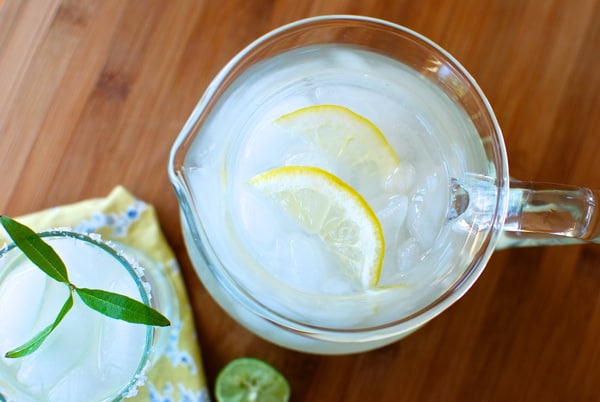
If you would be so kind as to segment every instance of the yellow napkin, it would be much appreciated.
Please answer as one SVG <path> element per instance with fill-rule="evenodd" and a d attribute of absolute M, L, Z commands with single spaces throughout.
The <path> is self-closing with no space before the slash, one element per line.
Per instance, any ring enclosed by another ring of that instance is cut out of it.
<path fill-rule="evenodd" d="M 106 198 L 92 199 L 68 205 L 53 208 L 16 218 L 21 222 L 38 231 L 61 227 L 68 227 L 80 232 L 92 232 L 101 234 L 103 239 L 116 242 L 142 252 L 164 268 L 165 274 L 171 281 L 178 298 L 179 316 L 171 320 L 168 346 L 147 372 L 148 378 L 144 387 L 140 387 L 138 394 L 126 401 L 204 401 L 210 401 L 201 360 L 200 349 L 197 342 L 192 312 L 176 259 L 161 230 L 154 208 L 150 205 L 133 197 L 125 188 L 118 186 Z"/>

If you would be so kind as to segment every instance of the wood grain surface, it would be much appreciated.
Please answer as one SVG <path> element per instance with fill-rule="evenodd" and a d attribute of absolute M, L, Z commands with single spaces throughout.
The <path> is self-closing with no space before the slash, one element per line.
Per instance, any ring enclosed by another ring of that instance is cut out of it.
<path fill-rule="evenodd" d="M 106 194 L 118 183 L 156 206 L 165 234 L 178 257 L 194 309 L 207 378 L 211 387 L 220 368 L 237 356 L 257 356 L 276 366 L 290 380 L 294 401 L 600 401 L 600 245 L 505 250 L 496 253 L 474 288 L 450 309 L 421 330 L 396 344 L 371 352 L 351 356 L 325 357 L 288 351 L 261 340 L 235 323 L 212 301 L 194 273 L 181 238 L 177 201 L 167 176 L 168 152 L 182 125 L 212 77 L 236 53 L 256 37 L 284 23 L 309 16 L 337 13 L 359 14 L 383 18 L 418 31 L 446 48 L 471 72 L 489 98 L 504 132 L 512 175 L 518 178 L 600 187 L 600 0 L 300 0 L 286 1 L 264 0 L 0 0 L 0 213 L 16 215 Z"/>

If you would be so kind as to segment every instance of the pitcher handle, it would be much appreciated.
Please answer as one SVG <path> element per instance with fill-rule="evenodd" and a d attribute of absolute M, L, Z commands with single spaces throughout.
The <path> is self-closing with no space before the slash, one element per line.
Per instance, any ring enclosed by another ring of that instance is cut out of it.
<path fill-rule="evenodd" d="M 600 191 L 581 187 L 535 182 L 528 182 L 511 179 L 510 186 L 508 211 L 505 220 L 501 237 L 496 248 L 573 244 L 590 243 L 600 243 L 600 212 L 597 207 L 600 201 Z"/>

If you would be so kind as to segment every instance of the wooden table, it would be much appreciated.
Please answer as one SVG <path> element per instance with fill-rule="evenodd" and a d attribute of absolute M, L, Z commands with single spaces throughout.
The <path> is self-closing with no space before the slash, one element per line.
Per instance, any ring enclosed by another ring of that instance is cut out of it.
<path fill-rule="evenodd" d="M 249 355 L 261 357 L 280 369 L 291 383 L 295 401 L 600 401 L 600 245 L 505 250 L 496 253 L 479 281 L 464 298 L 419 332 L 391 346 L 358 355 L 333 357 L 308 355 L 285 350 L 259 339 L 235 323 L 210 299 L 194 272 L 181 239 L 177 200 L 168 180 L 166 166 L 171 144 L 207 84 L 228 59 L 254 38 L 284 23 L 318 14 L 351 13 L 384 18 L 421 32 L 453 53 L 477 79 L 493 106 L 505 134 L 512 175 L 519 178 L 600 187 L 600 0 L 421 0 L 274 1 L 258 0 L 132 0 L 0 0 L 0 212 L 14 216 L 57 205 L 105 195 L 118 183 L 156 206 L 165 234 L 177 254 L 193 304 L 207 378 L 211 388 L 219 370 L 234 357 Z"/>

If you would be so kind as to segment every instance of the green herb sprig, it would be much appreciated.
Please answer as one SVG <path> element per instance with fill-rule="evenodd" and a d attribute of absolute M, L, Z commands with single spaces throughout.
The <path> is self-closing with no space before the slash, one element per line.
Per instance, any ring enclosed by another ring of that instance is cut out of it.
<path fill-rule="evenodd" d="M 98 289 L 79 288 L 70 282 L 67 269 L 63 261 L 53 248 L 48 244 L 36 233 L 28 227 L 16 221 L 9 217 L 0 215 L 0 222 L 14 243 L 23 253 L 27 257 L 46 274 L 55 280 L 69 287 L 69 295 L 54 321 L 29 340 L 22 345 L 6 353 L 5 358 L 16 358 L 28 355 L 38 349 L 45 340 L 59 324 L 73 306 L 73 295 L 77 294 L 85 305 L 109 317 L 133 323 L 164 327 L 170 325 L 169 320 L 153 308 L 136 300 L 123 295 Z"/>

